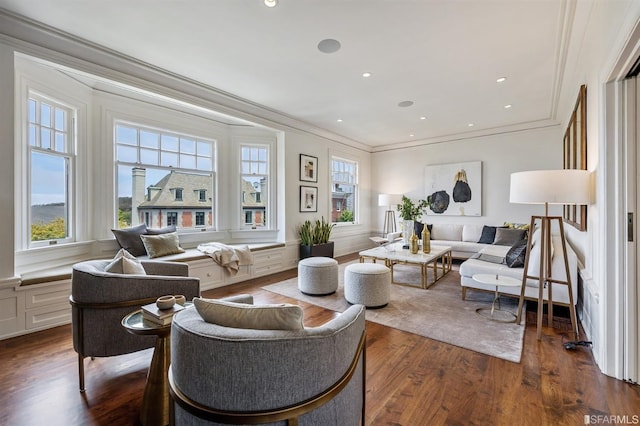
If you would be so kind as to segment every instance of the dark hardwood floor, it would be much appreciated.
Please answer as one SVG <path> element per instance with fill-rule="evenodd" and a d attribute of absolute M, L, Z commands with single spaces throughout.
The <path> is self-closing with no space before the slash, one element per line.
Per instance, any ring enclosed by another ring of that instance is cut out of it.
<path fill-rule="evenodd" d="M 553 425 L 584 425 L 586 416 L 640 416 L 640 388 L 636 386 L 600 374 L 589 349 L 581 347 L 574 351 L 565 350 L 561 343 L 569 338 L 565 321 L 560 319 L 554 328 L 545 328 L 541 342 L 536 340 L 535 312 L 528 312 L 522 361 L 517 364 L 442 343 L 367 321 L 367 406 L 366 425 L 505 425 L 510 424 Z M 136 425 L 146 374 L 152 354 L 151 350 L 115 357 L 86 360 L 86 393 L 78 392 L 77 356 L 72 347 L 70 326 L 63 326 L 27 335 L 0 341 L 0 425 Z M 303 307 L 306 326 L 316 326 L 337 315 L 331 311 L 261 290 L 263 285 L 295 276 L 294 270 L 203 293 L 206 298 L 241 293 L 252 293 L 257 303 L 296 303 Z"/>

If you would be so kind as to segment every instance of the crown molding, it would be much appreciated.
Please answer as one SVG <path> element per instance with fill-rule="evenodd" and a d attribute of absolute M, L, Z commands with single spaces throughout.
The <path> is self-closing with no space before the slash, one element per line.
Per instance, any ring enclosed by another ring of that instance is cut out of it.
<path fill-rule="evenodd" d="M 278 111 L 158 67 L 30 19 L 0 8 L 0 41 L 13 47 L 18 51 L 69 69 L 86 73 L 189 103 L 279 131 L 293 130 L 313 135 L 366 152 L 371 152 L 371 146 L 322 129 Z"/>

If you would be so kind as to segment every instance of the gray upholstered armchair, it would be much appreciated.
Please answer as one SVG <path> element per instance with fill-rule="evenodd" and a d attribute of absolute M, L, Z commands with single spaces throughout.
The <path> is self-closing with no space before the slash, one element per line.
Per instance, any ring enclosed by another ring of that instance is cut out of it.
<path fill-rule="evenodd" d="M 296 330 L 262 330 L 233 328 L 205 322 L 195 308 L 182 311 L 175 316 L 172 324 L 171 345 L 172 359 L 169 375 L 172 414 L 176 425 L 246 424 L 333 425 L 346 426 L 364 424 L 365 404 L 365 308 L 361 305 L 354 305 L 335 318 L 319 327 Z"/>
<path fill-rule="evenodd" d="M 141 336 L 128 333 L 121 325 L 121 321 L 124 316 L 143 305 L 153 302 L 160 296 L 171 294 L 183 294 L 188 301 L 199 295 L 199 278 L 188 277 L 188 264 L 179 262 L 147 261 L 141 262 L 147 275 L 138 274 L 132 275 L 104 272 L 111 260 L 93 260 L 74 264 L 72 272 L 72 288 L 71 292 L 73 347 L 78 354 L 80 391 L 84 391 L 84 357 L 105 357 L 130 353 L 155 346 L 155 336 Z"/>

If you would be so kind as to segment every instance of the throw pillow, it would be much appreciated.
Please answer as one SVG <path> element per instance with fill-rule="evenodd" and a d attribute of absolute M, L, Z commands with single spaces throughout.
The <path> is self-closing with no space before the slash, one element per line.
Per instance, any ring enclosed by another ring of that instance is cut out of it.
<path fill-rule="evenodd" d="M 477 243 L 492 244 L 494 243 L 496 232 L 497 227 L 493 226 L 483 226 L 482 233 L 480 238 Z"/>
<path fill-rule="evenodd" d="M 526 255 L 527 240 L 523 239 L 515 243 L 509 250 L 505 256 L 505 262 L 507 266 L 511 268 L 518 267 L 523 267 Z"/>
<path fill-rule="evenodd" d="M 176 226 L 174 225 L 169 225 L 169 226 L 161 228 L 147 228 L 145 234 L 148 235 L 157 235 L 169 233 L 174 232 L 176 232 Z"/>
<path fill-rule="evenodd" d="M 422 232 L 424 227 L 424 223 L 416 221 L 414 221 L 414 232 L 416 236 L 420 239 L 422 238 Z"/>
<path fill-rule="evenodd" d="M 505 228 L 496 228 L 496 232 L 495 237 L 493 244 L 496 245 L 507 245 L 511 246 L 517 242 L 525 238 L 526 234 L 526 230 L 521 229 Z"/>
<path fill-rule="evenodd" d="M 299 306 L 290 304 L 258 305 L 251 305 L 212 299 L 194 298 L 193 302 L 198 312 L 204 321 L 215 324 L 227 327 L 249 329 L 278 330 L 303 330 L 303 311 Z"/>
<path fill-rule="evenodd" d="M 151 259 L 172 254 L 182 253 L 185 251 L 180 246 L 178 236 L 176 232 L 157 235 L 140 235 L 147 253 Z"/>
<path fill-rule="evenodd" d="M 147 231 L 146 225 L 144 223 L 137 226 L 123 229 L 111 229 L 120 247 L 124 249 L 134 256 L 142 256 L 146 254 L 146 251 L 140 236 Z"/>
<path fill-rule="evenodd" d="M 114 258 L 105 268 L 106 272 L 122 274 L 129 274 L 146 275 L 146 272 L 140 261 L 124 249 L 120 249 Z"/>

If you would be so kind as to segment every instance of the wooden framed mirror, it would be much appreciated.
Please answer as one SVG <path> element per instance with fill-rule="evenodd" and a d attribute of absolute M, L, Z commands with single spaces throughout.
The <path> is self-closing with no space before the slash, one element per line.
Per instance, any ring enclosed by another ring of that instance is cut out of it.
<path fill-rule="evenodd" d="M 587 170 L 587 154 L 586 150 L 587 146 L 586 123 L 586 85 L 581 85 L 576 103 L 566 130 L 564 135 L 563 150 L 563 169 L 576 169 Z M 582 231 L 586 231 L 587 206 L 565 205 L 563 209 L 563 213 L 564 221 Z"/>

